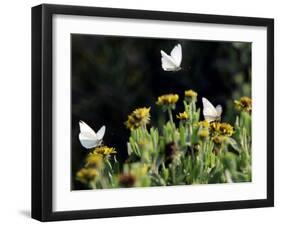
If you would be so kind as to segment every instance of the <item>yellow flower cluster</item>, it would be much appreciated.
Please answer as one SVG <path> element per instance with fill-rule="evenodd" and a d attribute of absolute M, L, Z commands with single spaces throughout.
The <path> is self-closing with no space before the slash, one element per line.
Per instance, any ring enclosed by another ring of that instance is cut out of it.
<path fill-rule="evenodd" d="M 185 111 L 181 113 L 180 113 L 176 116 L 177 118 L 183 121 L 187 120 L 189 118 L 187 113 Z"/>
<path fill-rule="evenodd" d="M 242 97 L 238 100 L 236 100 L 234 101 L 236 109 L 240 111 L 245 111 L 249 113 L 251 113 L 252 109 L 252 99 L 248 97 L 244 96 L 245 97 Z"/>
<path fill-rule="evenodd" d="M 178 94 L 167 94 L 165 95 L 159 96 L 157 101 L 156 104 L 159 105 L 175 105 L 177 102 L 179 98 Z"/>
<path fill-rule="evenodd" d="M 76 179 L 81 182 L 86 184 L 90 182 L 89 181 L 95 180 L 96 178 L 99 174 L 98 170 L 97 170 L 94 168 L 82 168 L 82 169 L 78 171 L 76 175 Z"/>
<path fill-rule="evenodd" d="M 224 136 L 230 137 L 234 133 L 234 129 L 233 128 L 230 124 L 227 123 L 213 122 L 210 125 L 210 130 L 212 134 Z"/>
<path fill-rule="evenodd" d="M 96 155 L 98 154 L 102 156 L 107 156 L 112 154 L 116 154 L 117 152 L 116 153 L 115 148 L 106 146 L 99 146 L 101 147 L 96 147 L 93 152 L 93 154 L 97 154 Z M 97 156 L 94 156 L 94 158 L 97 158 Z"/>
<path fill-rule="evenodd" d="M 215 143 L 218 143 L 224 140 L 223 138 L 230 137 L 233 135 L 234 131 L 234 129 L 230 124 L 226 123 L 216 122 L 200 121 L 201 122 L 198 122 L 199 129 L 198 131 L 198 135 L 201 139 L 206 138 L 210 135 Z"/>
<path fill-rule="evenodd" d="M 125 124 L 127 128 L 132 130 L 144 126 L 149 123 L 150 119 L 150 106 L 149 108 L 145 107 L 141 108 L 138 108 L 133 111 L 128 117 L 128 119 L 125 123 Z"/>
<path fill-rule="evenodd" d="M 90 166 L 93 167 L 100 168 L 103 163 L 103 158 L 102 154 L 97 154 L 99 153 L 91 152 L 93 153 L 89 153 L 86 159 L 86 163 L 85 165 L 86 167 Z"/>
<path fill-rule="evenodd" d="M 197 99 L 197 94 L 198 96 L 197 92 L 194 92 L 196 91 L 189 89 L 191 90 L 186 90 L 185 93 L 185 97 L 186 97 L 188 101 L 196 101 Z"/>
<path fill-rule="evenodd" d="M 86 158 L 86 162 L 84 168 L 80 169 L 77 173 L 76 175 L 76 179 L 82 183 L 89 184 L 89 182 L 94 181 L 97 179 L 103 169 L 104 164 L 104 158 L 107 157 L 112 154 L 115 154 L 116 152 L 114 148 L 105 146 L 99 146 L 101 147 L 96 147 L 91 153 L 90 152 Z"/>

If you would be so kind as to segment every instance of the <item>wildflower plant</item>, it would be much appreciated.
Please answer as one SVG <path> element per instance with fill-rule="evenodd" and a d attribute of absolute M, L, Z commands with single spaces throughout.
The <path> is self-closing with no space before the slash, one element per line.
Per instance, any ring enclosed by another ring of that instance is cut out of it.
<path fill-rule="evenodd" d="M 144 107 L 142 108 L 138 108 L 133 111 L 128 117 L 128 119 L 125 123 L 126 127 L 129 129 L 133 130 L 140 127 L 144 127 L 149 123 L 150 119 L 150 108 Z"/>
<path fill-rule="evenodd" d="M 170 94 L 159 97 L 155 104 L 164 110 L 164 114 L 168 111 L 168 121 L 160 127 L 156 128 L 152 125 L 149 129 L 147 126 L 150 121 L 150 107 L 138 108 L 129 115 L 125 125 L 130 131 L 130 135 L 127 144 L 128 160 L 121 164 L 117 159 L 118 152 L 115 148 L 102 145 L 94 148 L 86 157 L 84 167 L 79 170 L 76 175 L 76 179 L 90 188 L 103 188 L 136 187 L 202 184 L 240 182 L 251 181 L 251 128 L 250 101 L 247 101 L 247 106 L 243 104 L 244 108 L 240 107 L 235 123 L 200 120 L 200 109 L 196 106 L 197 100 L 197 93 L 193 91 L 185 92 L 182 102 L 185 111 L 177 113 L 178 124 L 171 120 L 169 111 L 176 110 L 175 104 L 179 101 L 179 95 L 175 94 Z M 237 103 L 235 102 L 233 108 L 237 108 Z"/>
<path fill-rule="evenodd" d="M 176 107 L 176 103 L 177 103 L 179 98 L 178 94 L 164 94 L 166 95 L 159 96 L 156 103 L 157 105 L 161 106 L 163 111 L 167 111 L 168 113 L 169 119 L 172 124 L 173 122 L 172 109 L 173 111 Z"/>
<path fill-rule="evenodd" d="M 234 101 L 236 109 L 239 111 L 244 111 L 250 113 L 251 113 L 252 107 L 252 102 L 251 98 L 245 96 L 243 97 L 242 97 L 238 100 L 236 100 Z"/>

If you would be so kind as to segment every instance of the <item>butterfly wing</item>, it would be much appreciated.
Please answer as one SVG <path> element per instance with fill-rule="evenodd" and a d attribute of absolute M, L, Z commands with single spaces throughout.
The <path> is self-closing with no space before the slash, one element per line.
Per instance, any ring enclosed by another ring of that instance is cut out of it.
<path fill-rule="evenodd" d="M 81 145 L 86 148 L 89 149 L 97 146 L 99 142 L 99 139 L 98 139 L 96 134 L 92 128 L 88 126 L 85 122 L 81 121 L 80 120 L 79 125 L 80 129 L 79 138 Z"/>
<path fill-rule="evenodd" d="M 102 126 L 99 130 L 96 135 L 98 140 L 102 140 L 104 136 L 106 128 L 105 126 Z"/>
<path fill-rule="evenodd" d="M 161 52 L 162 59 L 161 57 L 162 66 L 163 70 L 168 71 L 176 71 L 178 67 L 177 66 L 173 59 L 163 51 L 161 49 L 160 53 Z"/>
<path fill-rule="evenodd" d="M 179 44 L 175 46 L 171 52 L 171 54 L 170 54 L 177 66 L 178 67 L 180 67 L 182 59 L 182 48 L 180 44 Z"/>
<path fill-rule="evenodd" d="M 215 121 L 218 117 L 217 109 L 205 98 L 203 96 L 202 100 L 203 104 L 203 114 L 206 121 L 210 122 Z"/>
<path fill-rule="evenodd" d="M 222 112 L 222 106 L 221 105 L 217 105 L 216 107 L 217 115 L 219 118 L 221 116 Z"/>
<path fill-rule="evenodd" d="M 85 133 L 80 133 L 79 136 L 79 138 L 81 145 L 87 149 L 90 149 L 95 147 L 99 145 L 100 145 L 101 141 L 102 140 L 97 139 L 97 137 L 94 137 L 89 134 Z"/>
<path fill-rule="evenodd" d="M 96 134 L 94 130 L 83 121 L 80 120 L 79 122 L 80 132 L 82 133 L 86 133 L 90 134 L 94 136 L 96 136 Z"/>

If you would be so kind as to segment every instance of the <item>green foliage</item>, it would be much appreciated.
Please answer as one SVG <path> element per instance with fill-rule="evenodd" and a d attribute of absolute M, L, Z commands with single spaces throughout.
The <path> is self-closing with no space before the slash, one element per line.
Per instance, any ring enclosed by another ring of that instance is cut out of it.
<path fill-rule="evenodd" d="M 176 124 L 173 118 L 173 110 L 164 106 L 159 106 L 167 108 L 162 112 L 167 115 L 168 121 L 158 128 L 152 126 L 148 129 L 146 125 L 141 126 L 132 130 L 128 139 L 127 145 L 128 159 L 122 164 L 118 162 L 115 155 L 109 155 L 103 158 L 103 167 L 99 169 L 99 175 L 89 181 L 81 179 L 85 183 L 91 188 L 139 187 L 156 186 L 182 185 L 199 184 L 226 183 L 251 181 L 251 116 L 249 112 L 241 111 L 236 117 L 234 128 L 228 123 L 200 121 L 200 110 L 196 105 L 196 99 L 189 101 L 184 100 L 182 103 L 187 116 Z"/>

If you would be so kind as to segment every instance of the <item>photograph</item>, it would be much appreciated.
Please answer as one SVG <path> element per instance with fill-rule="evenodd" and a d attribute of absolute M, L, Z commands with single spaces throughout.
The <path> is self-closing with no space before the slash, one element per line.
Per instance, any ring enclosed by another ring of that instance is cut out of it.
<path fill-rule="evenodd" d="M 251 125 L 252 100 L 251 95 L 251 61 L 252 46 L 251 42 L 218 41 L 140 37 L 113 36 L 71 33 L 71 181 L 71 189 L 76 190 L 166 186 L 184 186 L 235 183 L 252 182 Z"/>

